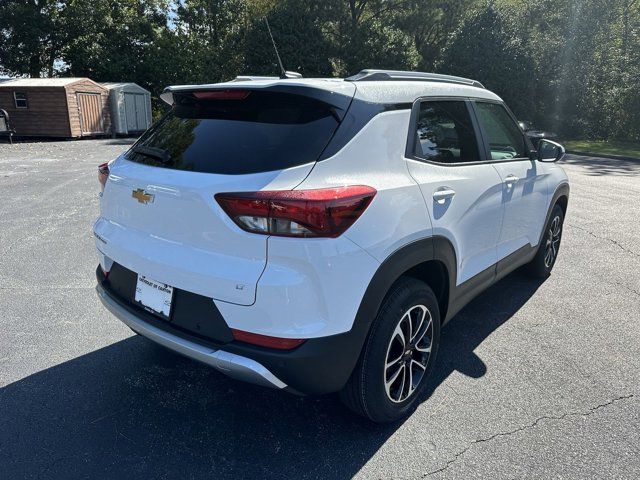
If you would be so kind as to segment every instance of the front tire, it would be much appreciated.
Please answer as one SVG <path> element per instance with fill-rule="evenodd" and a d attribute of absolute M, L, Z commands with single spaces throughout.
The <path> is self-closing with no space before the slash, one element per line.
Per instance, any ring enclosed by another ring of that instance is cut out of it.
<path fill-rule="evenodd" d="M 536 255 L 532 261 L 526 265 L 526 270 L 531 276 L 544 279 L 549 277 L 557 258 L 561 241 L 564 216 L 562 208 L 556 204 L 553 209 L 540 243 Z"/>
<path fill-rule="evenodd" d="M 391 288 L 382 304 L 374 322 L 358 362 L 347 384 L 340 395 L 346 406 L 355 412 L 375 422 L 384 423 L 394 421 L 404 417 L 412 412 L 427 384 L 427 379 L 435 361 L 440 337 L 440 317 L 437 299 L 427 284 L 412 278 L 401 278 Z"/>

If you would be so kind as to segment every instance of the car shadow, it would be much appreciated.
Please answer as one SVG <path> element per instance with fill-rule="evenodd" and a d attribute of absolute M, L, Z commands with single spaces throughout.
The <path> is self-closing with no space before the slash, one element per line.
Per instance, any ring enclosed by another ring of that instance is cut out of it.
<path fill-rule="evenodd" d="M 595 176 L 608 175 L 635 176 L 640 175 L 640 161 L 636 160 L 615 159 L 611 158 L 583 156 L 568 154 L 559 164 L 577 165 L 584 168 L 587 175 Z"/>
<path fill-rule="evenodd" d="M 0 460 L 5 478 L 129 478 L 135 476 L 146 478 L 244 477 L 249 478 L 347 478 L 356 474 L 402 424 L 374 425 L 349 413 L 335 396 L 299 397 L 234 381 L 209 368 L 169 352 L 138 336 L 134 336 L 28 376 L 0 389 Z M 429 382 L 429 393 L 434 392 L 454 370 L 476 378 L 486 373 L 486 365 L 474 352 L 475 348 L 518 311 L 540 285 L 515 273 L 501 281 L 473 302 L 444 328 L 438 363 Z M 421 408 L 429 408 L 427 399 Z"/>
<path fill-rule="evenodd" d="M 482 293 L 455 316 L 443 329 L 438 360 L 430 376 L 429 386 L 425 394 L 426 399 L 455 371 L 472 378 L 480 378 L 487 372 L 486 365 L 474 350 L 496 330 L 511 318 L 534 294 L 542 284 L 543 280 L 532 279 L 517 270 Z"/>

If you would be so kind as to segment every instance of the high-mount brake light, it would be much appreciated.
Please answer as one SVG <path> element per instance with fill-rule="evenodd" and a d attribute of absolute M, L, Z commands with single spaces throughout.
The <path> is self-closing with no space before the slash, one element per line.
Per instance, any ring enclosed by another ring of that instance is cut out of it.
<path fill-rule="evenodd" d="M 221 90 L 199 91 L 193 92 L 193 96 L 197 99 L 202 100 L 242 100 L 248 97 L 251 92 L 247 90 L 231 89 L 225 89 Z"/>
<path fill-rule="evenodd" d="M 369 205 L 377 192 L 373 187 L 359 185 L 309 190 L 269 191 L 222 193 L 215 194 L 215 198 L 223 209 L 239 227 L 246 231 L 259 234 L 289 237 L 324 237 L 335 238 L 342 234 L 356 221 Z"/>
<path fill-rule="evenodd" d="M 275 337 L 252 333 L 235 329 L 231 329 L 234 340 L 264 347 L 282 350 L 290 350 L 297 347 L 306 341 L 306 339 L 296 339 Z"/>
<path fill-rule="evenodd" d="M 98 166 L 98 177 L 101 187 L 101 192 L 104 191 L 105 186 L 109 175 L 109 168 L 108 163 L 104 163 Z"/>

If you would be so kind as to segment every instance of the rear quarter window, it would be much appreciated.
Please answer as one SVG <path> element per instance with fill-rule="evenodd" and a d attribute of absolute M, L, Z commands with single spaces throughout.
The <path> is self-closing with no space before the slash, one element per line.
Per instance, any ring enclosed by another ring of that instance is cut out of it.
<path fill-rule="evenodd" d="M 201 100 L 188 93 L 178 96 L 172 110 L 142 136 L 125 156 L 128 160 L 166 168 L 198 172 L 237 175 L 284 169 L 316 161 L 331 138 L 339 123 L 330 106 L 318 100 L 301 95 L 283 93 L 250 91 L 246 98 L 234 100 Z"/>

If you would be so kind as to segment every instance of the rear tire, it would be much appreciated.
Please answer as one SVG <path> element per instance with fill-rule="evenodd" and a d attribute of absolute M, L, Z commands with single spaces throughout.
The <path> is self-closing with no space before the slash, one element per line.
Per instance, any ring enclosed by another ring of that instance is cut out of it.
<path fill-rule="evenodd" d="M 378 423 L 392 422 L 410 414 L 416 406 L 427 384 L 427 379 L 435 361 L 440 337 L 440 317 L 437 299 L 427 284 L 418 280 L 406 277 L 399 280 L 391 287 L 373 323 L 357 364 L 346 386 L 340 393 L 341 400 L 352 411 Z"/>
<path fill-rule="evenodd" d="M 535 257 L 530 263 L 525 266 L 525 271 L 530 275 L 534 277 L 543 279 L 549 277 L 557 258 L 561 241 L 564 216 L 562 208 L 556 204 L 553 209 L 552 213 L 546 226 Z"/>

